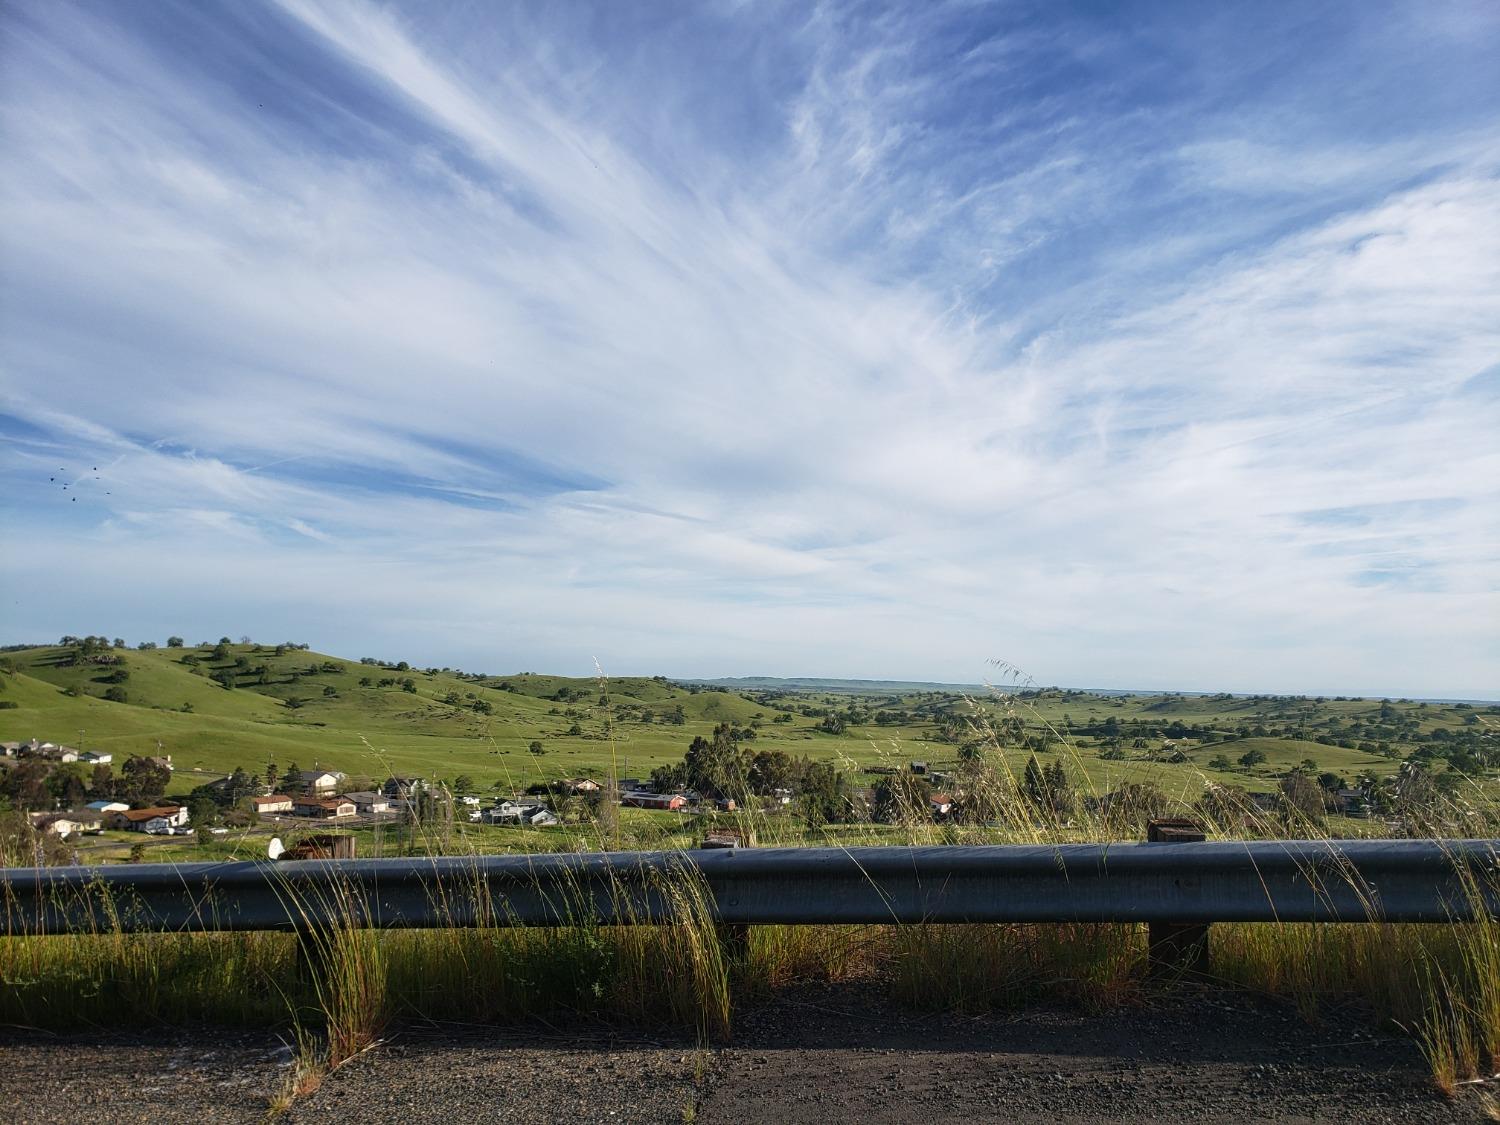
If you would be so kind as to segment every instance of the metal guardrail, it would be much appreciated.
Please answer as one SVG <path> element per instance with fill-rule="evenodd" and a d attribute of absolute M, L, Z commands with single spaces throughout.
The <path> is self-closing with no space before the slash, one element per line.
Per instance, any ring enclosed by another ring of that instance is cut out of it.
<path fill-rule="evenodd" d="M 723 925 L 1030 922 L 1442 922 L 1500 915 L 1500 840 L 1414 840 L 1079 844 L 1054 846 L 778 848 L 324 861 L 162 864 L 0 870 L 5 930 L 9 935 L 127 931 L 307 930 L 340 926 L 427 928 L 490 925 L 646 924 L 680 921 L 696 911 Z"/>

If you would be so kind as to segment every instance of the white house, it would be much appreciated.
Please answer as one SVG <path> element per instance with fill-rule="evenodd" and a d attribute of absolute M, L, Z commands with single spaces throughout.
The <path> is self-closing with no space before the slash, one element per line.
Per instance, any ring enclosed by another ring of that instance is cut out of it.
<path fill-rule="evenodd" d="M 343 797 L 354 804 L 358 813 L 362 815 L 375 815 L 389 812 L 391 807 L 389 799 L 383 793 L 368 791 L 345 793 Z"/>
<path fill-rule="evenodd" d="M 112 763 L 112 754 L 93 751 L 84 751 L 78 755 L 78 761 L 91 764 L 108 764 Z"/>
<path fill-rule="evenodd" d="M 539 826 L 556 825 L 560 822 L 556 815 L 544 805 L 538 802 L 519 802 L 512 800 L 504 800 L 492 808 L 484 811 L 479 815 L 489 824 L 510 824 Z"/>
<path fill-rule="evenodd" d="M 63 837 L 100 831 L 102 827 L 101 814 L 87 809 L 62 813 L 48 813 L 32 814 L 30 819 L 34 827 L 39 831 Z"/>
<path fill-rule="evenodd" d="M 129 805 L 123 802 L 110 800 L 99 800 L 86 804 L 87 808 L 103 816 L 115 812 L 123 812 L 129 810 Z"/>
<path fill-rule="evenodd" d="M 157 830 L 164 826 L 173 828 L 186 825 L 188 817 L 187 808 L 183 806 L 168 805 L 142 809 L 130 809 L 106 814 L 108 822 L 112 828 L 125 830 L 146 831 L 153 822 L 160 821 Z"/>
<path fill-rule="evenodd" d="M 256 796 L 251 798 L 252 810 L 258 814 L 271 814 L 283 812 L 291 813 L 293 806 L 293 800 L 290 796 L 282 794 L 272 794 L 264 796 Z"/>
<path fill-rule="evenodd" d="M 42 741 L 33 738 L 27 742 L 19 745 L 17 751 L 18 757 L 29 757 L 65 763 L 78 761 L 78 752 L 75 748 L 50 742 Z"/>
<path fill-rule="evenodd" d="M 346 778 L 344 773 L 337 771 L 314 770 L 299 771 L 298 779 L 304 792 L 315 795 L 329 796 L 335 793 Z"/>

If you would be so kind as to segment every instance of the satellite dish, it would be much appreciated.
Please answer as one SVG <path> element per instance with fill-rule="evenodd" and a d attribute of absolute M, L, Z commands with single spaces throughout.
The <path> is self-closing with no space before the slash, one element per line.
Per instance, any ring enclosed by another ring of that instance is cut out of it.
<path fill-rule="evenodd" d="M 278 860 L 285 850 L 284 846 L 281 840 L 273 837 L 270 842 L 268 848 L 268 855 L 271 860 Z"/>

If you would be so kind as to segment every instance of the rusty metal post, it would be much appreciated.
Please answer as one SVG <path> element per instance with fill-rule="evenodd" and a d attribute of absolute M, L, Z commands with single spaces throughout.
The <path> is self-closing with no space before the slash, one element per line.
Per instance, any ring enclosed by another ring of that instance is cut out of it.
<path fill-rule="evenodd" d="M 1203 976 L 1208 974 L 1210 966 L 1209 925 L 1202 923 L 1154 922 L 1148 923 L 1148 973 L 1158 977 Z M 1147 842 L 1183 844 L 1204 842 L 1206 838 L 1202 825 L 1190 819 L 1171 818 L 1148 821 Z"/>

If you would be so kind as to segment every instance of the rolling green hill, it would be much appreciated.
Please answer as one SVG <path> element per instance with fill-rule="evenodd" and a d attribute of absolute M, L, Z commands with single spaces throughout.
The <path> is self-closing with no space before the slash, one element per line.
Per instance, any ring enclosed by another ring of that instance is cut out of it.
<path fill-rule="evenodd" d="M 527 673 L 499 676 L 348 660 L 289 646 L 241 644 L 136 650 L 52 646 L 10 650 L 0 668 L 0 740 L 39 738 L 125 755 L 169 753 L 178 769 L 173 790 L 181 791 L 240 766 L 255 773 L 269 763 L 341 769 L 356 779 L 381 779 L 394 773 L 451 778 L 467 773 L 481 788 L 521 786 L 565 776 L 643 776 L 655 766 L 679 759 L 692 738 L 725 721 L 756 729 L 751 747 L 840 762 L 849 770 L 922 758 L 938 769 L 955 761 L 962 743 L 975 739 L 974 723 L 1010 724 L 1002 757 L 1018 772 L 1034 748 L 1065 762 L 1085 787 L 1102 791 L 1123 780 L 1150 780 L 1188 795 L 1210 780 L 1269 790 L 1283 773 L 1308 759 L 1337 774 L 1392 773 L 1411 749 L 1473 739 L 1500 726 L 1500 709 L 1365 700 L 1214 696 L 1123 696 L 1052 690 L 1016 696 L 947 694 L 932 690 L 852 696 L 845 688 L 799 691 L 785 687 L 734 690 L 671 683 L 664 678 L 576 679 Z M 1237 761 L 1252 748 L 1265 753 L 1266 761 L 1246 769 Z M 818 728 L 840 716 L 839 734 Z M 1232 762 L 1228 770 L 1209 764 L 1222 754 Z"/>

